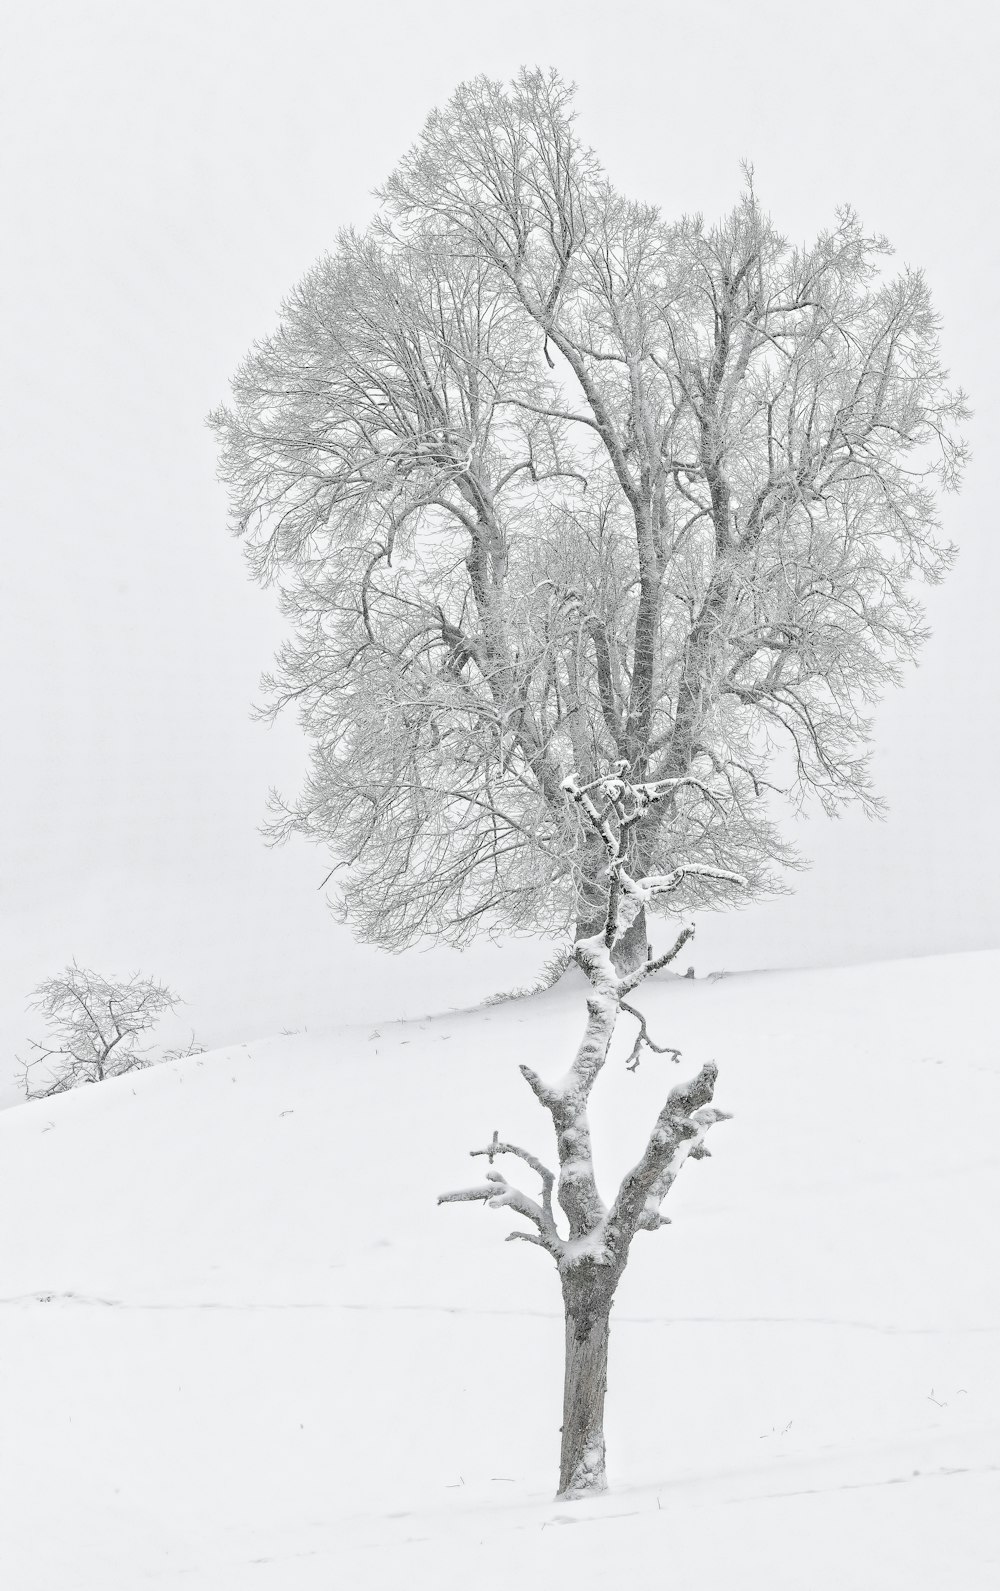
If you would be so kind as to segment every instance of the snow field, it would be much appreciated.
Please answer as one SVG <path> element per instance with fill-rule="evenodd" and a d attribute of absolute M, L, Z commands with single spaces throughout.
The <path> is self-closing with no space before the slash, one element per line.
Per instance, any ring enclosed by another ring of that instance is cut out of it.
<path fill-rule="evenodd" d="M 712 1130 L 711 1159 L 685 1166 L 665 1206 L 673 1226 L 638 1238 L 614 1308 L 607 1430 L 611 1494 L 597 1502 L 555 1503 L 562 1342 L 557 1278 L 546 1254 L 502 1240 L 518 1218 L 472 1205 L 436 1207 L 436 1193 L 470 1181 L 467 1151 L 499 1132 L 550 1160 L 547 1118 L 516 1071 L 520 1060 L 551 1076 L 565 1069 L 583 1022 L 583 981 L 574 973 L 543 997 L 421 1021 L 253 1042 L 0 1114 L 0 1178 L 7 1220 L 0 1239 L 1 1581 L 12 1591 L 120 1591 L 170 1583 L 206 1591 L 501 1587 L 667 1583 L 699 1591 L 992 1591 L 1000 1581 L 1000 1286 L 995 1227 L 1000 1182 L 1000 1076 L 990 1004 L 1000 953 L 828 971 L 659 980 L 640 991 L 653 1035 L 685 1051 L 679 1068 L 647 1054 L 633 1076 L 620 1063 L 633 1038 L 627 1018 L 593 1100 L 595 1156 L 604 1195 L 638 1152 L 669 1085 L 713 1056 L 721 1065 L 716 1101 L 736 1117 Z"/>

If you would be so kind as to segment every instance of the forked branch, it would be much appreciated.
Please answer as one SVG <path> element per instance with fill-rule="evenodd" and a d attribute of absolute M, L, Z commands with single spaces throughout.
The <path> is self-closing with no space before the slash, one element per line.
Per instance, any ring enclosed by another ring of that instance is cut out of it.
<path fill-rule="evenodd" d="M 538 1244 L 558 1258 L 564 1246 L 556 1230 L 552 1198 L 556 1176 L 535 1155 L 519 1146 L 500 1142 L 495 1131 L 492 1141 L 486 1148 L 470 1151 L 471 1157 L 487 1156 L 491 1166 L 496 1155 L 508 1154 L 520 1159 L 536 1172 L 542 1183 L 541 1204 L 514 1186 L 498 1171 L 489 1171 L 483 1184 L 442 1194 L 438 1198 L 438 1204 L 450 1202 L 483 1202 L 495 1209 L 507 1207 L 529 1220 L 536 1229 L 535 1233 L 517 1230 L 509 1234 L 508 1240 L 519 1238 Z"/>
<path fill-rule="evenodd" d="M 642 1048 L 646 1047 L 658 1054 L 669 1054 L 674 1062 L 679 1062 L 681 1053 L 677 1047 L 657 1045 L 649 1036 L 645 1016 L 637 1009 L 622 999 L 619 1003 L 619 1007 L 635 1018 L 641 1025 L 632 1049 L 625 1063 L 627 1071 L 637 1070 L 641 1057 Z"/>

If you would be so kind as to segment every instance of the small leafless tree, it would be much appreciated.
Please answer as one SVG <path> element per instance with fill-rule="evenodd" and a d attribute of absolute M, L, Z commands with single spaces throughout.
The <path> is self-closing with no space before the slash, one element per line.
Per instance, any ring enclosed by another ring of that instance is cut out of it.
<path fill-rule="evenodd" d="M 31 1055 L 20 1063 L 24 1090 L 29 1099 L 44 1098 L 152 1065 L 158 1059 L 140 1042 L 159 1020 L 176 1007 L 180 999 L 160 982 L 134 974 L 126 979 L 111 979 L 73 963 L 61 974 L 43 981 L 35 990 L 29 1006 L 44 1015 L 51 1032 L 46 1040 L 29 1040 Z M 192 1035 L 191 1049 L 175 1053 L 197 1053 Z"/>
<path fill-rule="evenodd" d="M 944 574 L 952 552 L 938 532 L 937 493 L 961 477 L 963 396 L 948 386 L 927 287 L 919 271 L 884 272 L 889 246 L 845 208 L 810 247 L 790 247 L 764 212 L 752 184 L 722 222 L 673 221 L 617 192 L 575 133 L 570 90 L 557 74 L 526 70 L 509 89 L 483 78 L 461 85 L 384 186 L 381 211 L 365 233 L 347 232 L 289 296 L 277 334 L 256 345 L 233 381 L 234 404 L 213 414 L 234 520 L 257 578 L 278 583 L 291 631 L 269 684 L 269 711 L 297 709 L 312 749 L 311 771 L 298 798 L 276 804 L 272 836 L 300 833 L 335 852 L 339 907 L 361 937 L 398 949 L 428 934 L 460 944 L 483 925 L 593 935 L 606 918 L 600 843 L 561 793 L 570 772 L 588 782 L 624 758 L 635 781 L 679 781 L 630 833 L 632 872 L 645 877 L 693 860 L 746 875 L 745 900 L 774 887 L 792 854 L 779 835 L 769 785 L 834 811 L 851 801 L 878 810 L 868 777 L 870 706 L 916 653 L 925 632 L 912 581 Z M 729 903 L 712 874 L 687 874 L 676 895 L 681 910 Z M 646 913 L 640 910 L 615 951 L 623 971 L 646 959 Z"/>
<path fill-rule="evenodd" d="M 704 1140 L 709 1128 L 728 1116 L 712 1104 L 717 1067 L 706 1063 L 695 1078 L 672 1089 L 654 1125 L 642 1157 L 624 1178 L 610 1207 L 600 1198 L 593 1161 L 588 1114 L 590 1093 L 606 1061 L 620 1013 L 625 1012 L 640 1024 L 627 1065 L 635 1068 L 644 1048 L 679 1059 L 678 1052 L 651 1039 L 644 1016 L 628 999 L 647 976 L 669 965 L 695 932 L 684 927 L 670 950 L 623 977 L 615 967 L 614 949 L 636 914 L 655 900 L 675 894 L 690 871 L 723 887 L 746 887 L 742 876 L 696 863 L 675 868 L 668 875 L 634 878 L 628 868 L 630 834 L 655 806 L 675 794 L 671 781 L 637 784 L 626 778 L 624 763 L 617 773 L 582 786 L 570 777 L 565 788 L 600 843 L 607 859 L 607 916 L 598 934 L 576 941 L 575 959 L 590 981 L 585 1031 L 569 1071 L 556 1082 L 546 1081 L 526 1064 L 519 1068 L 536 1097 L 551 1115 L 558 1156 L 559 1178 L 528 1149 L 499 1141 L 499 1136 L 473 1156 L 519 1158 L 541 1181 L 541 1197 L 530 1197 L 492 1168 L 483 1183 L 441 1195 L 439 1202 L 484 1201 L 494 1208 L 508 1208 L 528 1220 L 530 1230 L 517 1229 L 508 1236 L 537 1244 L 553 1257 L 559 1272 L 565 1312 L 565 1361 L 559 1494 L 570 1498 L 606 1489 L 604 1418 L 611 1305 L 637 1231 L 654 1231 L 668 1223 L 660 1208 L 685 1159 L 708 1156 Z M 566 1219 L 566 1232 L 560 1232 L 553 1206 L 553 1193 Z"/>

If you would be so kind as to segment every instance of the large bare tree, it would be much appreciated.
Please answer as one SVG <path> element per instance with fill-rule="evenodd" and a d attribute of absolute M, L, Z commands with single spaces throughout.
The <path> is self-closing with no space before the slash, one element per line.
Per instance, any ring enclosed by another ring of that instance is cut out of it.
<path fill-rule="evenodd" d="M 721 223 L 666 222 L 654 207 L 622 197 L 575 135 L 570 91 L 555 72 L 524 71 L 510 88 L 479 77 L 435 113 L 384 189 L 370 228 L 344 234 L 287 299 L 277 332 L 256 346 L 233 380 L 233 404 L 213 414 L 234 520 L 258 580 L 277 583 L 290 632 L 269 682 L 268 711 L 296 707 L 313 753 L 304 790 L 274 808 L 273 837 L 300 832 L 333 852 L 339 909 L 363 938 L 397 950 L 428 934 L 461 944 L 482 926 L 535 932 L 570 928 L 589 987 L 587 1029 L 570 1072 L 559 1084 L 525 1073 L 556 1128 L 561 1229 L 552 1201 L 557 1179 L 530 1151 L 494 1140 L 484 1154 L 518 1156 L 541 1176 L 541 1200 L 529 1198 L 492 1169 L 483 1183 L 447 1197 L 510 1205 L 558 1263 L 568 1334 L 560 1491 L 570 1495 L 604 1486 L 603 1406 L 610 1305 L 635 1233 L 661 1224 L 660 1205 L 684 1157 L 706 1153 L 702 1137 L 716 1120 L 713 1066 L 671 1092 L 643 1157 L 606 1208 L 592 1166 L 586 1104 L 622 1011 L 640 1022 L 634 1055 L 657 1046 L 628 996 L 691 937 L 686 927 L 663 957 L 650 956 L 647 913 L 726 904 L 775 888 L 794 855 L 776 827 L 779 798 L 879 809 L 868 776 L 871 708 L 925 639 L 915 582 L 942 578 L 953 552 L 939 534 L 938 494 L 961 482 L 963 395 L 949 387 L 926 283 L 918 271 L 886 272 L 888 246 L 845 208 L 810 247 L 790 247 L 761 208 L 750 171 L 739 204 Z"/>
<path fill-rule="evenodd" d="M 256 346 L 233 380 L 234 404 L 212 415 L 238 531 L 258 579 L 277 582 L 291 631 L 269 684 L 269 711 L 294 704 L 312 748 L 311 771 L 298 797 L 275 808 L 274 837 L 297 831 L 330 849 L 340 870 L 339 907 L 363 938 L 399 948 L 427 933 L 460 943 L 482 925 L 594 933 L 605 917 L 603 851 L 561 789 L 570 772 L 585 783 L 624 759 L 636 781 L 691 776 L 631 832 L 631 866 L 641 875 L 697 860 L 747 875 L 747 897 L 776 884 L 775 865 L 792 860 L 774 825 L 769 783 L 834 809 L 851 800 L 876 808 L 867 773 L 869 708 L 925 634 L 911 579 L 939 579 L 951 557 L 938 535 L 936 488 L 956 485 L 965 455 L 954 427 L 965 411 L 940 364 L 936 319 L 920 272 L 882 273 L 888 246 L 845 209 L 809 249 L 786 245 L 751 188 L 721 224 L 666 223 L 653 207 L 621 197 L 574 134 L 569 91 L 555 73 L 524 72 L 511 89 L 477 78 L 434 115 L 383 191 L 380 211 L 365 233 L 345 232 L 287 299 L 278 332 Z M 715 883 L 690 876 L 679 891 L 682 909 L 728 900 Z M 646 955 L 644 912 L 615 952 L 625 969 Z"/>

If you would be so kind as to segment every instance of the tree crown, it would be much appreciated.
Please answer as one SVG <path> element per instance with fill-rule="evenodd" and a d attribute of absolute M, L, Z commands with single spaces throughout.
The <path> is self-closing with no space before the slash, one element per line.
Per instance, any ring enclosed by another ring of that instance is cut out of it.
<path fill-rule="evenodd" d="M 152 1064 L 152 1058 L 141 1040 L 164 1015 L 174 1010 L 180 999 L 159 981 L 134 974 L 126 979 L 110 978 L 72 962 L 60 975 L 45 980 L 33 991 L 30 1006 L 45 1018 L 50 1032 L 45 1041 L 29 1040 L 31 1055 L 22 1064 L 23 1082 L 28 1098 L 49 1097 L 83 1084 L 101 1081 Z M 191 1049 L 179 1053 L 195 1053 L 193 1039 Z M 41 1081 L 35 1081 L 35 1073 L 41 1071 Z"/>
<path fill-rule="evenodd" d="M 940 363 L 937 320 L 921 273 L 885 274 L 889 246 L 845 207 L 811 247 L 790 247 L 761 208 L 750 172 L 741 202 L 715 227 L 696 217 L 674 222 L 616 192 L 575 133 L 571 91 L 554 72 L 524 71 L 511 87 L 475 78 L 435 113 L 380 195 L 381 209 L 365 233 L 345 232 L 287 299 L 277 333 L 257 345 L 235 376 L 232 406 L 213 413 L 234 519 L 257 579 L 276 582 L 291 631 L 267 683 L 270 712 L 294 703 L 312 747 L 311 771 L 297 799 L 274 807 L 273 837 L 299 832 L 331 848 L 344 870 L 338 901 L 363 937 L 397 948 L 428 932 L 460 943 L 479 927 L 591 930 L 604 913 L 608 869 L 562 785 L 570 774 L 586 784 L 623 762 L 634 781 L 680 781 L 633 832 L 638 871 L 662 874 L 685 862 L 740 871 L 751 895 L 779 886 L 776 865 L 796 860 L 773 822 L 773 789 L 834 811 L 850 801 L 878 810 L 868 773 L 871 707 L 926 638 L 913 580 L 940 580 L 954 555 L 939 530 L 938 495 L 959 485 L 966 454 L 958 428 L 967 408 Z M 689 875 L 681 908 L 723 901 L 708 874 Z"/>

